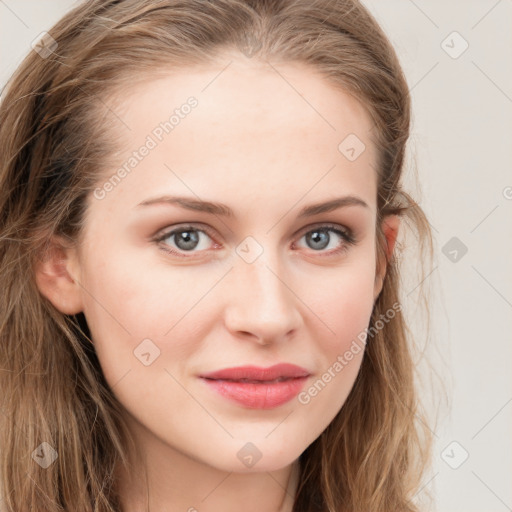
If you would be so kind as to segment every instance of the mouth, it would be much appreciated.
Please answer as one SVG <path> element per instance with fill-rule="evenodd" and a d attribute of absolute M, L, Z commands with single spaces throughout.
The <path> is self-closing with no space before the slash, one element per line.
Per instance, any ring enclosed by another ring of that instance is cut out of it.
<path fill-rule="evenodd" d="M 218 379 L 203 377 L 204 379 L 217 381 L 224 382 L 248 383 L 253 384 L 271 384 L 275 383 L 288 381 L 299 377 L 279 377 L 275 379 L 271 380 L 245 379 L 247 378 L 239 379 Z"/>
<path fill-rule="evenodd" d="M 280 406 L 292 400 L 302 389 L 310 374 L 306 369 L 294 365 L 282 364 L 267 368 L 260 368 L 251 366 L 230 368 L 200 376 L 210 389 L 230 401 L 249 409 L 272 409 Z"/>
<path fill-rule="evenodd" d="M 302 367 L 288 363 L 280 363 L 267 368 L 254 366 L 243 366 L 228 368 L 200 375 L 202 378 L 219 380 L 236 381 L 245 382 L 243 381 L 265 382 L 282 381 L 288 379 L 305 377 L 310 375 L 309 371 Z"/>

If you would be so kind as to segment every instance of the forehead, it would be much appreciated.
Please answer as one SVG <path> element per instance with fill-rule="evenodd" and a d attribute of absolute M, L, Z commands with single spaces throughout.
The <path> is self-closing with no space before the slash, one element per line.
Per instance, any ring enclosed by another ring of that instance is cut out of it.
<path fill-rule="evenodd" d="M 307 195 L 311 202 L 330 194 L 352 193 L 360 196 L 373 208 L 376 200 L 375 154 L 373 124 L 363 105 L 347 92 L 333 86 L 314 69 L 302 64 L 280 64 L 228 57 L 224 62 L 201 66 L 172 70 L 140 82 L 115 98 L 113 108 L 120 121 L 112 127 L 121 143 L 121 150 L 117 156 L 118 167 L 124 166 L 128 172 L 106 199 L 112 209 L 119 203 L 131 208 L 151 195 L 169 193 L 185 193 L 226 202 L 226 196 L 237 200 L 232 209 L 243 208 L 250 196 L 269 205 L 284 202 L 290 206 Z M 145 156 L 134 161 L 134 155 L 144 146 L 150 147 Z M 346 157 L 351 145 L 359 155 L 356 159 Z M 103 178 L 107 179 L 117 171 L 112 167 Z"/>

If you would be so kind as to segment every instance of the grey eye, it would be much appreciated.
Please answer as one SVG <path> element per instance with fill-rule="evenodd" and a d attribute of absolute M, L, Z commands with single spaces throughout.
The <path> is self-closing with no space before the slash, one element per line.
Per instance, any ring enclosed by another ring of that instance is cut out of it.
<path fill-rule="evenodd" d="M 311 244 L 307 244 L 314 249 L 320 250 L 324 249 L 329 243 L 331 237 L 328 233 L 329 230 L 325 229 L 316 229 L 311 231 L 305 235 L 306 240 L 311 241 Z"/>

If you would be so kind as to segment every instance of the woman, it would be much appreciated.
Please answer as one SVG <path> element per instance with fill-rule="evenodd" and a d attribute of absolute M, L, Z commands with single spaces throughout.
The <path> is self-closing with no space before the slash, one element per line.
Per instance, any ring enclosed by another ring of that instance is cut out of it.
<path fill-rule="evenodd" d="M 422 243 L 431 241 L 426 215 L 400 186 L 409 128 L 410 101 L 406 82 L 392 47 L 371 15 L 357 0 L 319 1 L 93 0 L 78 6 L 57 23 L 13 75 L 0 108 L 1 184 L 1 388 L 3 392 L 0 465 L 3 510 L 188 511 L 346 511 L 411 511 L 428 453 L 428 429 L 416 421 L 420 416 L 409 337 L 399 296 L 398 234 L 411 219 Z"/>

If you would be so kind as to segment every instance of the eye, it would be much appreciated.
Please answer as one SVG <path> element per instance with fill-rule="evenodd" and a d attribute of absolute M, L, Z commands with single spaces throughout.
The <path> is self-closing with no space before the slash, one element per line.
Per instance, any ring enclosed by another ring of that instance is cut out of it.
<path fill-rule="evenodd" d="M 173 255 L 186 258 L 190 257 L 184 253 L 205 252 L 210 244 L 207 239 L 214 240 L 208 229 L 190 225 L 185 225 L 166 232 L 154 239 L 154 242 L 161 245 L 162 250 Z M 341 226 L 328 224 L 324 224 L 304 232 L 300 239 L 304 238 L 307 242 L 308 247 L 314 252 L 322 253 L 322 256 L 334 256 L 348 250 L 349 246 L 357 243 L 351 231 L 347 228 L 341 228 Z M 214 247 L 220 247 L 218 244 L 214 243 Z M 324 250 L 327 248 L 331 250 Z"/>
<path fill-rule="evenodd" d="M 351 231 L 347 229 L 341 229 L 336 225 L 321 225 L 313 229 L 309 229 L 300 239 L 304 238 L 309 248 L 313 249 L 314 252 L 319 252 L 326 253 L 326 256 L 333 256 L 339 254 L 348 250 L 349 246 L 356 244 L 356 241 Z M 329 247 L 332 250 L 324 250 Z"/>
<path fill-rule="evenodd" d="M 188 225 L 177 228 L 163 234 L 155 239 L 155 242 L 159 243 L 170 239 L 176 248 L 174 248 L 168 243 L 163 244 L 162 250 L 178 256 L 183 256 L 182 252 L 193 252 L 197 249 L 199 251 L 206 250 L 209 244 L 205 239 L 211 238 L 207 231 L 207 230 Z"/>

